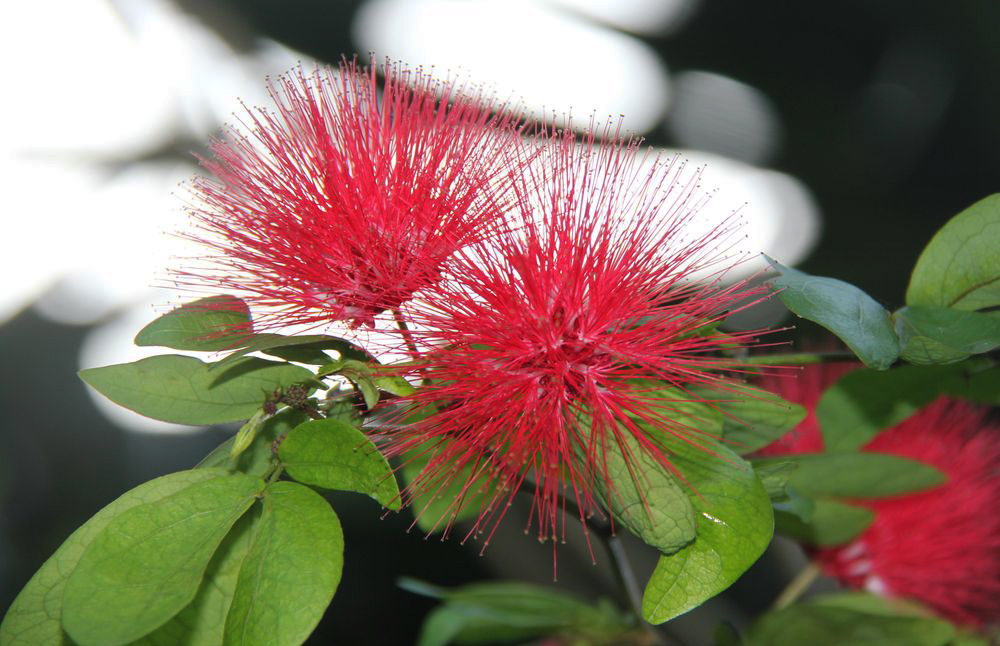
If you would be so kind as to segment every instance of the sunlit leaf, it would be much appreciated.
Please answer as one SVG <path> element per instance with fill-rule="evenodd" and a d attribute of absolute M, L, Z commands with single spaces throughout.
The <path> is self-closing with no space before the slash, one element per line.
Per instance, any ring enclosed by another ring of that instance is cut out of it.
<path fill-rule="evenodd" d="M 642 604 L 642 616 L 651 623 L 662 623 L 697 606 L 728 587 L 759 558 L 770 541 L 773 533 L 773 519 L 770 498 L 751 466 L 720 444 L 712 447 L 713 456 L 676 439 L 671 446 L 671 460 L 685 479 L 692 492 L 690 499 L 697 514 L 697 536 L 695 540 L 675 553 L 661 556 L 644 592 Z"/>
<path fill-rule="evenodd" d="M 187 606 L 195 597 L 209 563 L 220 544 L 235 522 L 248 509 L 265 485 L 259 478 L 241 474 L 225 474 L 191 484 L 166 497 L 130 508 L 116 515 L 93 539 L 83 552 L 76 567 L 66 582 L 63 600 L 63 627 L 72 639 L 82 646 L 124 644 L 143 636 L 160 626 Z"/>
<path fill-rule="evenodd" d="M 279 457 L 289 475 L 300 482 L 332 490 L 354 491 L 368 495 L 389 509 L 400 509 L 400 495 L 391 467 L 372 442 L 360 431 L 346 422 L 336 419 L 323 419 L 304 422 L 292 430 L 280 445 Z"/>
<path fill-rule="evenodd" d="M 294 646 L 303 643 L 321 619 L 339 584 L 343 563 L 344 540 L 339 520 L 325 500 L 307 487 L 291 482 L 276 482 L 269 485 L 262 500 L 263 510 L 255 528 L 249 550 L 240 572 L 231 606 L 225 624 L 223 645 L 227 646 L 267 644 Z"/>
<path fill-rule="evenodd" d="M 223 423 L 247 419 L 262 405 L 266 397 L 276 389 L 312 379 L 312 372 L 302 367 L 250 357 L 244 358 L 223 371 L 211 371 L 212 366 L 192 357 L 176 355 L 160 355 L 133 362 L 83 370 L 79 374 L 85 382 L 119 405 L 151 418 L 182 424 L 198 425 Z"/>
<path fill-rule="evenodd" d="M 229 296 L 211 296 L 187 303 L 161 316 L 140 330 L 134 341 L 137 346 L 161 346 L 179 350 L 218 351 L 239 347 L 240 343 L 252 336 L 252 324 L 249 309 L 242 300 Z"/>
<path fill-rule="evenodd" d="M 70 645 L 62 630 L 63 595 L 66 581 L 75 568 L 85 550 L 113 519 L 134 507 L 157 502 L 197 484 L 222 477 L 226 473 L 219 469 L 205 469 L 171 474 L 145 483 L 129 491 L 102 509 L 69 537 L 28 582 L 8 610 L 0 628 L 0 643 L 11 646 Z"/>

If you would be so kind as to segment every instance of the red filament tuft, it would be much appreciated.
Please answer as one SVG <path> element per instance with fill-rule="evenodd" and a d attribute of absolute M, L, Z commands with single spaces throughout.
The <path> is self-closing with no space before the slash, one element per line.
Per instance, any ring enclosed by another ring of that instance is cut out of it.
<path fill-rule="evenodd" d="M 409 401 L 425 418 L 389 433 L 388 452 L 419 451 L 429 464 L 407 489 L 410 498 L 442 491 L 458 479 L 462 493 L 451 506 L 454 513 L 469 499 L 484 500 L 473 533 L 496 527 L 519 488 L 534 492 L 532 512 L 541 540 L 564 537 L 566 502 L 577 505 L 582 522 L 599 511 L 598 502 L 617 495 L 607 461 L 608 452 L 619 451 L 631 472 L 641 451 L 671 468 L 661 438 L 666 434 L 700 446 L 701 430 L 674 420 L 684 403 L 712 398 L 702 388 L 727 389 L 724 371 L 738 369 L 738 364 L 717 352 L 726 345 L 738 346 L 751 340 L 753 333 L 726 335 L 708 329 L 756 293 L 741 282 L 724 286 L 722 276 L 738 262 L 733 236 L 738 223 L 735 217 L 702 233 L 694 232 L 695 216 L 704 198 L 698 187 L 699 173 L 685 173 L 684 162 L 641 153 L 637 143 L 609 130 L 603 133 L 612 145 L 598 145 L 593 134 L 544 133 L 518 192 L 510 228 L 458 254 L 451 274 L 406 307 L 420 351 L 419 375 L 429 380 Z M 660 395 L 665 388 L 676 388 L 672 397 Z"/>
<path fill-rule="evenodd" d="M 510 197 L 508 176 L 517 169 L 517 123 L 484 94 L 395 64 L 383 65 L 384 83 L 378 83 L 375 67 L 365 69 L 346 61 L 336 71 L 322 67 L 307 75 L 301 68 L 277 79 L 269 88 L 277 110 L 250 109 L 242 130 L 231 127 L 228 139 L 212 142 L 212 157 L 201 162 L 216 178 L 199 178 L 192 184 L 196 202 L 189 208 L 198 230 L 188 236 L 213 251 L 198 267 L 176 273 L 182 283 L 232 291 L 265 310 L 276 324 L 320 324 L 343 320 L 374 327 L 374 317 L 401 304 L 439 279 L 445 263 L 456 250 L 479 239 L 500 222 Z"/>

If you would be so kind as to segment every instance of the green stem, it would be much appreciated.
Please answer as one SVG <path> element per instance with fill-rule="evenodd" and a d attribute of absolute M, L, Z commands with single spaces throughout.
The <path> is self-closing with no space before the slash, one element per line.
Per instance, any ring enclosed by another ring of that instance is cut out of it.
<path fill-rule="evenodd" d="M 740 364 L 751 365 L 769 365 L 773 366 L 786 365 L 807 365 L 837 362 L 858 361 L 857 356 L 848 351 L 836 351 L 834 352 L 774 354 L 770 355 L 759 355 L 740 359 Z"/>
<path fill-rule="evenodd" d="M 420 355 L 419 351 L 416 345 L 411 331 L 401 313 L 398 309 L 393 309 L 392 311 L 396 324 L 399 329 L 413 361 L 419 361 Z"/>
<path fill-rule="evenodd" d="M 810 562 L 793 578 L 777 597 L 772 605 L 772 610 L 780 610 L 792 604 L 808 589 L 821 573 L 819 566 L 814 562 Z"/>

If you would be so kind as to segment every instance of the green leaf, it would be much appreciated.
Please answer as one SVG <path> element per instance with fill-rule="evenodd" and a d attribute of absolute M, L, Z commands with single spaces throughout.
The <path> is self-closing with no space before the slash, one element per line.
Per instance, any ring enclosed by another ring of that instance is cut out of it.
<path fill-rule="evenodd" d="M 248 449 L 241 453 L 234 462 L 229 456 L 236 437 L 231 437 L 214 449 L 198 464 L 196 468 L 206 468 L 221 467 L 254 475 L 263 476 L 269 471 L 273 461 L 272 446 L 275 441 L 309 418 L 304 412 L 292 409 L 285 409 L 263 423 Z"/>
<path fill-rule="evenodd" d="M 438 454 L 448 454 L 447 439 L 421 445 L 403 455 L 401 474 L 403 480 L 408 486 L 408 505 L 413 511 L 417 528 L 428 534 L 446 530 L 454 524 L 477 516 L 484 507 L 493 497 L 493 482 L 486 471 L 474 474 L 471 464 L 456 470 L 452 465 L 442 465 L 434 471 L 445 475 L 436 479 L 417 480 L 428 464 Z"/>
<path fill-rule="evenodd" d="M 0 642 L 6 646 L 68 645 L 70 641 L 64 636 L 61 625 L 65 584 L 86 549 L 114 518 L 134 507 L 157 502 L 204 481 L 216 479 L 226 474 L 218 468 L 170 474 L 145 483 L 129 491 L 102 509 L 69 537 L 28 582 L 8 610 L 0 628 Z"/>
<path fill-rule="evenodd" d="M 808 496 L 832 496 L 850 498 L 882 498 L 924 490 L 943 484 L 946 480 L 946 475 L 930 465 L 914 460 L 898 456 L 873 452 L 828 452 L 824 453 L 801 454 L 759 459 L 753 463 L 759 467 L 794 462 L 799 467 L 788 476 L 787 484 Z"/>
<path fill-rule="evenodd" d="M 713 455 L 679 440 L 671 440 L 672 462 L 693 491 L 691 501 L 697 513 L 697 539 L 674 554 L 661 556 L 645 590 L 642 603 L 642 615 L 648 622 L 659 624 L 690 610 L 728 587 L 756 561 L 770 542 L 773 532 L 773 517 L 768 493 L 749 464 L 721 445 L 712 446 Z"/>
<path fill-rule="evenodd" d="M 903 349 L 901 355 L 903 359 L 916 364 L 929 364 L 950 363 L 964 359 L 973 354 L 988 352 L 1000 346 L 1000 319 L 983 314 L 942 307 L 912 306 L 902 308 L 894 314 L 897 332 Z"/>
<path fill-rule="evenodd" d="M 290 482 L 276 482 L 269 485 L 262 500 L 263 510 L 238 579 L 233 599 L 225 624 L 224 646 L 259 644 L 291 646 L 303 643 L 321 619 L 339 584 L 343 563 L 344 542 L 340 523 L 333 511 L 322 497 L 304 486 Z"/>
<path fill-rule="evenodd" d="M 179 350 L 210 351 L 219 351 L 238 347 L 242 341 L 252 336 L 252 322 L 248 307 L 242 300 L 229 296 L 213 296 L 200 299 L 183 305 L 163 315 L 140 330 L 134 341 L 137 346 L 161 346 Z"/>
<path fill-rule="evenodd" d="M 397 484 L 391 467 L 375 446 L 363 433 L 346 422 L 336 419 L 324 419 L 305 422 L 291 431 L 279 447 L 279 458 L 290 476 L 300 482 L 328 489 L 359 492 L 370 496 L 384 506 L 393 509 L 399 509 L 401 501 Z"/>
<path fill-rule="evenodd" d="M 808 603 L 794 605 L 765 615 L 751 627 L 746 636 L 747 646 L 841 646 L 848 644 L 855 646 L 946 646 L 955 636 L 954 628 L 948 623 L 939 619 L 866 613 L 851 609 Z"/>
<path fill-rule="evenodd" d="M 85 549 L 75 569 L 66 582 L 63 603 L 63 626 L 69 636 L 81 646 L 124 644 L 143 636 L 165 623 L 194 599 L 211 558 L 234 523 L 248 509 L 265 485 L 258 477 L 226 473 L 197 482 L 159 500 L 135 506 L 115 516 Z"/>
<path fill-rule="evenodd" d="M 342 359 L 323 366 L 318 373 L 319 376 L 326 376 L 336 374 L 344 377 L 351 381 L 362 394 L 367 409 L 372 410 L 379 401 L 379 394 L 371 366 L 361 361 Z"/>
<path fill-rule="evenodd" d="M 799 316 L 818 323 L 839 337 L 868 366 L 882 370 L 889 368 L 899 356 L 898 341 L 889 312 L 859 288 L 842 281 L 830 278 L 812 276 L 784 266 L 765 256 L 771 266 L 780 274 L 769 282 L 787 308 Z"/>
<path fill-rule="evenodd" d="M 230 354 L 223 359 L 213 364 L 214 369 L 221 369 L 231 365 L 247 354 L 259 351 L 280 356 L 283 351 L 300 349 L 313 350 L 324 350 L 331 349 L 340 352 L 347 351 L 354 346 L 345 339 L 321 334 L 317 335 L 288 336 L 271 333 L 261 333 L 248 338 L 242 343 L 240 349 Z M 331 358 L 327 355 L 325 360 L 321 364 L 330 362 Z"/>
<path fill-rule="evenodd" d="M 176 355 L 160 355 L 133 362 L 83 370 L 78 374 L 88 384 L 119 405 L 151 418 L 183 424 L 199 425 L 223 423 L 247 419 L 262 405 L 267 395 L 276 389 L 311 379 L 314 374 L 302 367 L 255 358 L 244 358 L 221 373 L 211 371 L 212 366 L 192 357 Z"/>
<path fill-rule="evenodd" d="M 813 499 L 813 508 L 811 518 L 807 523 L 798 515 L 782 511 L 775 511 L 775 526 L 778 533 L 800 541 L 821 547 L 830 547 L 846 543 L 862 533 L 874 521 L 874 513 L 869 509 L 820 497 Z"/>
<path fill-rule="evenodd" d="M 204 578 L 193 601 L 177 615 L 158 629 L 129 646 L 174 646 L 180 644 L 187 646 L 218 646 L 223 640 L 225 624 L 242 566 L 249 550 L 252 537 L 257 533 L 260 515 L 252 510 L 237 521 L 218 549 L 207 567 Z"/>
<path fill-rule="evenodd" d="M 733 385 L 728 388 L 729 392 L 722 393 L 723 400 L 714 402 L 724 413 L 722 435 L 723 440 L 732 450 L 742 455 L 756 451 L 770 444 L 784 435 L 805 418 L 806 412 L 804 407 L 787 401 L 772 393 L 747 386 Z"/>
<path fill-rule="evenodd" d="M 435 588 L 417 581 L 405 580 L 399 583 L 404 588 L 419 594 L 431 593 L 445 599 L 446 603 L 434 611 L 425 622 L 418 645 L 423 646 L 445 645 L 453 641 L 460 643 L 491 643 L 509 641 L 520 641 L 548 635 L 562 635 L 594 638 L 620 636 L 632 628 L 624 616 L 609 603 L 589 604 L 553 588 L 516 582 L 479 583 L 451 589 Z"/>
<path fill-rule="evenodd" d="M 725 425 L 725 412 L 730 404 L 737 404 L 741 401 L 740 396 L 732 397 L 730 393 L 717 389 L 694 387 L 686 391 L 679 388 L 671 387 L 666 383 L 647 380 L 631 380 L 637 396 L 647 400 L 655 414 L 675 425 L 686 427 L 696 434 L 707 434 L 717 438 L 723 436 Z M 631 418 L 645 427 L 642 418 L 629 413 Z M 736 389 L 738 385 L 734 384 L 728 387 Z"/>
<path fill-rule="evenodd" d="M 817 405 L 816 412 L 827 451 L 848 451 L 860 447 L 882 430 L 901 422 L 941 394 L 962 389 L 965 367 L 962 363 L 945 366 L 900 366 L 888 371 L 858 370 L 846 374 L 824 392 Z"/>
<path fill-rule="evenodd" d="M 798 464 L 791 460 L 782 460 L 777 458 L 772 461 L 752 461 L 752 465 L 758 477 L 771 499 L 785 497 L 789 480 L 798 468 Z"/>
<path fill-rule="evenodd" d="M 594 478 L 595 495 L 603 501 L 616 520 L 649 545 L 664 553 L 674 553 L 695 539 L 696 527 L 694 508 L 686 492 L 665 465 L 648 451 L 643 449 L 628 430 L 622 429 L 618 437 L 608 437 L 604 444 L 594 449 L 605 461 L 597 467 L 598 474 Z M 586 447 L 577 447 L 580 453 L 586 452 Z"/>
<path fill-rule="evenodd" d="M 976 310 L 1000 305 L 1000 245 L 1000 195 L 996 194 L 977 202 L 954 217 L 938 231 L 921 254 L 914 268 L 906 294 L 906 305 L 922 305 L 952 307 L 963 310 Z"/>

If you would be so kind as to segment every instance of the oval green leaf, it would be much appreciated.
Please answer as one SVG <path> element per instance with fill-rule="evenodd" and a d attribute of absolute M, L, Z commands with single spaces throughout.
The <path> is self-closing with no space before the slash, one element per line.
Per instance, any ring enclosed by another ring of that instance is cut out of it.
<path fill-rule="evenodd" d="M 794 605 L 768 614 L 757 621 L 746 634 L 747 646 L 842 646 L 848 644 L 866 644 L 882 646 L 947 646 L 955 636 L 955 629 L 947 622 L 931 618 L 868 613 L 846 608 L 809 603 Z"/>
<path fill-rule="evenodd" d="M 137 346 L 161 346 L 179 350 L 218 351 L 239 347 L 241 343 L 252 336 L 252 320 L 246 303 L 237 298 L 223 295 L 203 298 L 180 306 L 163 315 L 140 330 L 134 341 Z"/>
<path fill-rule="evenodd" d="M 697 513 L 697 537 L 692 543 L 673 554 L 661 556 L 644 592 L 642 603 L 642 615 L 647 621 L 657 624 L 667 621 L 695 607 L 728 587 L 759 558 L 771 540 L 774 525 L 770 499 L 767 492 L 749 464 L 721 445 L 710 446 L 713 455 L 678 440 L 671 440 L 672 462 L 692 488 L 691 501 Z"/>
<path fill-rule="evenodd" d="M 259 478 L 240 474 L 226 474 L 194 483 L 164 498 L 132 507 L 114 517 L 85 549 L 75 569 L 66 582 L 63 600 L 63 627 L 71 638 L 81 646 L 110 646 L 128 643 L 153 631 L 187 606 L 196 595 L 209 562 L 230 529 L 252 504 L 265 485 Z"/>
<path fill-rule="evenodd" d="M 231 422 L 249 418 L 262 404 L 268 394 L 278 388 L 309 380 L 314 376 L 309 370 L 298 366 L 255 358 L 243 358 L 222 372 L 212 372 L 212 366 L 192 357 L 176 355 L 160 355 L 133 362 L 83 370 L 78 374 L 89 385 L 119 405 L 151 418 L 180 424 L 201 425 Z"/>
<path fill-rule="evenodd" d="M 945 474 L 930 465 L 900 456 L 870 452 L 828 452 L 792 455 L 755 460 L 755 467 L 792 462 L 799 467 L 788 474 L 787 485 L 808 496 L 830 496 L 850 498 L 882 498 L 925 490 L 943 484 L 947 479 Z"/>
<path fill-rule="evenodd" d="M 956 215 L 938 231 L 921 254 L 914 268 L 906 294 L 906 305 L 921 305 L 951 307 L 963 310 L 975 310 L 1000 306 L 1000 230 L 1000 194 L 994 194 L 978 202 Z"/>
<path fill-rule="evenodd" d="M 820 324 L 845 342 L 852 351 L 868 366 L 881 370 L 889 368 L 899 356 L 899 344 L 889 312 L 859 288 L 837 279 L 813 276 L 784 266 L 765 256 L 772 267 L 779 275 L 771 280 L 770 285 L 787 308 L 797 315 Z"/>
<path fill-rule="evenodd" d="M 392 470 L 385 458 L 365 435 L 351 425 L 339 419 L 325 419 L 305 422 L 291 431 L 281 444 L 278 455 L 289 476 L 300 482 L 326 489 L 359 492 L 370 496 L 384 506 L 393 509 L 399 509 L 401 503 L 398 487 Z"/>
<path fill-rule="evenodd" d="M 965 380 L 965 364 L 954 364 L 945 366 L 900 366 L 887 371 L 857 370 L 846 374 L 824 392 L 816 407 L 816 412 L 826 449 L 832 452 L 853 450 L 863 445 L 880 431 L 899 423 L 941 394 L 961 391 Z"/>
<path fill-rule="evenodd" d="M 201 584 L 193 601 L 182 611 L 161 627 L 130 645 L 135 646 L 217 646 L 223 642 L 225 623 L 235 591 L 240 572 L 249 550 L 252 537 L 256 534 L 260 515 L 252 510 L 237 521 L 210 561 Z"/>
<path fill-rule="evenodd" d="M 988 352 L 1000 346 L 1000 319 L 984 314 L 943 307 L 912 306 L 899 309 L 894 315 L 897 331 L 902 347 L 901 358 L 916 364 L 943 364 L 962 360 L 973 354 Z"/>
<path fill-rule="evenodd" d="M 321 619 L 338 586 L 342 572 L 344 542 L 339 520 L 325 500 L 307 487 L 291 482 L 275 482 L 268 486 L 262 501 L 263 507 L 248 553 L 243 563 L 225 625 L 223 645 L 228 646 L 245 646 L 263 644 L 294 646 L 303 643 Z"/>
<path fill-rule="evenodd" d="M 804 407 L 787 401 L 772 393 L 748 386 L 737 384 L 728 384 L 725 390 L 715 391 L 706 394 L 706 398 L 712 401 L 723 413 L 722 439 L 727 446 L 740 455 L 751 453 L 770 444 L 795 427 L 807 415 Z"/>
<path fill-rule="evenodd" d="M 595 495 L 600 498 L 616 520 L 649 545 L 664 553 L 674 553 L 694 541 L 696 524 L 694 509 L 686 491 L 677 481 L 666 465 L 641 447 L 629 431 L 622 429 L 618 438 L 610 438 L 596 451 L 603 456 L 604 463 L 596 467 L 599 474 L 594 479 Z M 578 451 L 585 451 L 581 446 Z"/>
<path fill-rule="evenodd" d="M 830 547 L 844 544 L 861 534 L 874 521 L 874 514 L 870 509 L 820 497 L 812 500 L 812 510 L 808 522 L 804 521 L 801 514 L 782 511 L 775 511 L 776 531 L 785 536 L 820 547 Z"/>
<path fill-rule="evenodd" d="M 6 646 L 69 645 L 62 629 L 63 594 L 66 582 L 86 549 L 114 518 L 133 507 L 153 503 L 173 495 L 193 485 L 225 475 L 219 468 L 175 473 L 144 483 L 126 493 L 102 509 L 69 537 L 28 582 L 8 610 L 0 628 L 0 642 Z"/>

